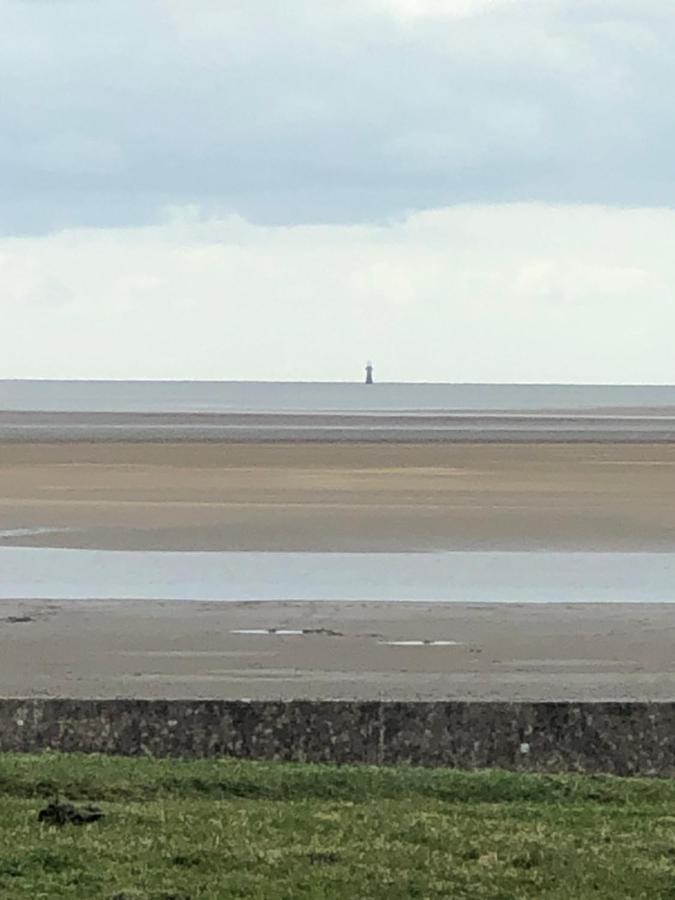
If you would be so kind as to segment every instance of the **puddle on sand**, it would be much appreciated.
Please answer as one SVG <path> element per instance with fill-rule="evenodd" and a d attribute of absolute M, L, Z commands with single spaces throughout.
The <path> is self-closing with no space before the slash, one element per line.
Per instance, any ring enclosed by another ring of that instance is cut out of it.
<path fill-rule="evenodd" d="M 280 629 L 270 628 L 268 629 L 236 629 L 231 631 L 230 633 L 236 635 L 253 635 L 276 636 L 303 636 L 309 633 L 305 630 L 291 629 Z"/>
<path fill-rule="evenodd" d="M 341 634 L 325 629 L 294 629 L 272 628 L 248 628 L 246 629 L 234 629 L 229 632 L 234 635 L 251 636 L 327 636 L 341 637 Z M 441 647 L 462 646 L 462 642 L 446 640 L 415 639 L 417 640 L 378 640 L 377 643 L 383 646 L 404 647 Z"/>
<path fill-rule="evenodd" d="M 72 531 L 73 529 L 62 527 L 49 527 L 44 526 L 40 527 L 30 527 L 6 529 L 0 529 L 0 539 L 14 539 L 24 537 L 31 537 L 49 534 L 61 534 Z"/>
<path fill-rule="evenodd" d="M 438 640 L 390 640 L 386 641 L 378 641 L 382 645 L 401 647 L 438 647 L 461 646 L 463 642 Z"/>

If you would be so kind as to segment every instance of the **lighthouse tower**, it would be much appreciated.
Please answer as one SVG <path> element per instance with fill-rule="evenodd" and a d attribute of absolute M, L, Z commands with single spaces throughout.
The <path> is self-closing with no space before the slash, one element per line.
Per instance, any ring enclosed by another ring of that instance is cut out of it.
<path fill-rule="evenodd" d="M 365 384 L 373 384 L 373 365 L 371 361 L 368 361 L 366 368 L 366 375 Z"/>

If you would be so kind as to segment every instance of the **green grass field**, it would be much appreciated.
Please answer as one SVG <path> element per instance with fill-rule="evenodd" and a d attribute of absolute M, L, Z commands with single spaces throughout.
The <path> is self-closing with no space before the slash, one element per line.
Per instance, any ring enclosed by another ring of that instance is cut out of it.
<path fill-rule="evenodd" d="M 0 898 L 116 898 L 120 900 L 187 898 L 346 898 L 501 898 L 675 898 L 675 782 L 570 776 L 546 777 L 491 772 L 474 774 L 436 770 L 359 768 L 210 761 L 183 762 L 48 754 L 42 756 L 0 755 Z M 76 803 L 95 802 L 106 814 L 102 821 L 84 826 L 48 827 L 38 822 L 38 810 L 55 797 Z"/>

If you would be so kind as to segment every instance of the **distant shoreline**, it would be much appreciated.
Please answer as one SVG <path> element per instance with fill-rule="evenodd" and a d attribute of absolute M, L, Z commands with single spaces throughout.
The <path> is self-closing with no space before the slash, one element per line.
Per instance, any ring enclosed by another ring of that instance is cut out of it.
<path fill-rule="evenodd" d="M 576 413 L 544 411 L 510 412 L 463 411 L 459 413 L 431 412 L 324 412 L 140 413 L 25 411 L 0 411 L 0 444 L 29 442 L 36 443 L 90 442 L 101 443 L 303 443 L 584 443 L 675 443 L 675 407 L 589 411 Z"/>

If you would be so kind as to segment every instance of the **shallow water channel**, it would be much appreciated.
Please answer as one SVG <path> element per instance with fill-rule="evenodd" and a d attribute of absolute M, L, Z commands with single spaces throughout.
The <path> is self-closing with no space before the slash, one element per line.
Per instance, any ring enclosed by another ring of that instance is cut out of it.
<path fill-rule="evenodd" d="M 0 599 L 55 599 L 280 600 L 423 601 L 460 602 L 659 602 L 675 600 L 675 553 L 536 552 L 336 553 L 248 552 L 144 552 L 0 547 Z"/>

